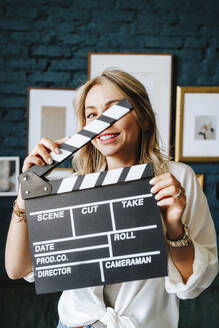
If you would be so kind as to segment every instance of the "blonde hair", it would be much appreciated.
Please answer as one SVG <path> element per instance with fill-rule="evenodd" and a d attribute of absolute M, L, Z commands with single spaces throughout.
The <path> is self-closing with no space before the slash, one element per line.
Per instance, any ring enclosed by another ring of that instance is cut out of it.
<path fill-rule="evenodd" d="M 143 85 L 131 75 L 121 70 L 105 70 L 101 75 L 89 80 L 79 88 L 75 100 L 75 107 L 79 125 L 79 130 L 83 128 L 86 124 L 85 113 L 85 102 L 87 94 L 93 86 L 98 84 L 110 88 L 114 87 L 125 97 L 126 97 L 133 106 L 136 114 L 138 124 L 141 130 L 141 138 L 138 151 L 138 157 L 139 159 L 138 164 L 147 163 L 152 163 L 155 171 L 155 175 L 161 174 L 167 171 L 166 157 L 161 153 L 158 140 L 158 132 L 156 126 L 155 116 L 147 93 Z M 79 170 L 80 174 L 86 174 L 100 171 L 101 167 L 106 163 L 106 158 L 89 142 L 86 146 L 82 147 L 77 153 L 73 161 L 73 167 Z"/>

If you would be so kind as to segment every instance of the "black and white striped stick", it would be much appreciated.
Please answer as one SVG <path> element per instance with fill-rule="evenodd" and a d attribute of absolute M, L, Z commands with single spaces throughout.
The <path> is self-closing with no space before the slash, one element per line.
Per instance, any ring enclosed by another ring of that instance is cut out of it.
<path fill-rule="evenodd" d="M 123 183 L 131 181 L 139 180 L 143 178 L 153 177 L 153 169 L 152 164 L 139 164 L 134 166 L 99 172 L 78 176 L 72 176 L 58 180 L 53 181 L 49 181 L 49 183 L 52 187 L 51 194 L 60 194 L 73 191 L 80 190 L 115 184 L 119 183 Z"/>
<path fill-rule="evenodd" d="M 27 172 L 34 172 L 37 176 L 41 177 L 45 174 L 50 171 L 72 155 L 89 142 L 96 137 L 102 132 L 108 128 L 114 123 L 121 118 L 131 111 L 133 107 L 125 97 L 115 105 L 112 106 L 108 109 L 98 118 L 94 120 L 83 128 L 82 130 L 75 134 L 60 146 L 60 154 L 51 153 L 51 157 L 53 158 L 53 164 L 51 165 L 40 166 L 36 165 L 32 166 Z"/>

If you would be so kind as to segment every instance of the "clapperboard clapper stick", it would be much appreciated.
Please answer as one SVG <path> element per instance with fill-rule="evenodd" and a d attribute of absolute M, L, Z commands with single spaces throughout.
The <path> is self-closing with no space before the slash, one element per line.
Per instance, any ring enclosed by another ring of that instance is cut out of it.
<path fill-rule="evenodd" d="M 21 184 L 22 196 L 25 200 L 29 236 L 35 280 L 36 293 L 40 294 L 78 288 L 160 277 L 167 275 L 167 257 L 161 222 L 160 211 L 153 196 L 150 192 L 149 180 L 153 177 L 153 169 L 152 164 L 142 164 L 129 167 L 89 174 L 82 176 L 71 176 L 60 180 L 48 181 L 44 175 L 78 150 L 119 119 L 128 113 L 132 107 L 126 98 L 107 110 L 99 118 L 90 123 L 60 146 L 61 155 L 52 154 L 55 164 L 42 167 L 34 166 L 19 177 Z"/>

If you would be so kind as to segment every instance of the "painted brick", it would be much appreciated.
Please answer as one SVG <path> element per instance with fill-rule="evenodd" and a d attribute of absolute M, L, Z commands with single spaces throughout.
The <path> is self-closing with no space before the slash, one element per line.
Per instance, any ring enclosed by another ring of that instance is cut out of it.
<path fill-rule="evenodd" d="M 71 55 L 71 49 L 69 48 L 57 46 L 51 46 L 39 45 L 41 46 L 36 46 L 32 47 L 32 51 L 31 49 L 32 55 L 46 56 L 55 57 L 65 56 L 67 57 Z"/>
<path fill-rule="evenodd" d="M 87 60 L 83 59 L 75 58 L 73 58 L 69 60 L 67 59 L 63 59 L 58 61 L 56 60 L 52 61 L 50 67 L 51 70 L 66 70 L 70 71 L 75 70 L 83 70 L 83 69 L 86 65 L 87 64 Z"/>
<path fill-rule="evenodd" d="M 60 41 L 65 44 L 68 44 L 72 46 L 73 45 L 79 44 L 84 40 L 84 36 L 80 34 L 72 33 L 64 33 L 66 34 L 60 33 L 62 34 L 57 35 L 57 37 L 56 37 L 58 41 Z"/>
<path fill-rule="evenodd" d="M 5 68 L 6 63 L 6 59 L 4 57 L 0 57 L 0 68 L 4 70 Z"/>
<path fill-rule="evenodd" d="M 116 8 L 129 9 L 147 9 L 148 11 L 152 11 L 153 9 L 154 4 L 151 3 L 151 2 L 143 0 L 134 1 L 124 0 L 117 0 L 116 3 Z"/>
<path fill-rule="evenodd" d="M 113 8 L 115 4 L 114 1 L 115 0 L 109 0 L 105 1 L 101 0 L 88 0 L 84 1 L 80 0 L 73 0 L 73 2 L 72 7 L 75 8 Z"/>
<path fill-rule="evenodd" d="M 31 28 L 31 20 L 23 19 L 7 18 L 2 18 L 0 21 L 0 29 L 5 30 L 23 31 L 25 31 Z"/>
<path fill-rule="evenodd" d="M 132 21 L 134 18 L 134 13 L 133 11 L 123 10 L 112 10 L 98 9 L 94 11 L 93 12 L 92 18 L 100 21 L 111 22 L 119 22 L 124 23 L 122 22 Z"/>
<path fill-rule="evenodd" d="M 9 147 L 15 145 L 15 144 L 19 147 L 24 147 L 25 143 L 26 145 L 26 140 L 25 136 L 17 138 L 18 137 L 7 136 L 9 137 L 6 137 L 3 144 L 4 144 Z"/>
<path fill-rule="evenodd" d="M 154 10 L 156 10 L 157 14 L 161 14 L 165 15 L 167 11 L 171 11 L 175 12 L 179 10 L 181 13 L 184 5 L 184 1 L 183 4 L 178 1 L 172 0 L 165 1 L 161 0 L 159 1 L 154 1 Z M 191 3 L 190 6 L 191 8 Z"/>
<path fill-rule="evenodd" d="M 13 5 L 6 8 L 6 12 L 5 15 L 11 17 L 26 17 L 35 18 L 37 16 L 39 9 L 32 7 L 34 6 L 27 8 L 21 7 L 19 3 L 17 4 L 19 5 L 15 6 Z"/>
<path fill-rule="evenodd" d="M 3 71 L 1 72 L 0 73 L 0 83 L 1 81 L 4 82 L 8 82 L 13 81 L 11 82 L 19 81 L 23 81 L 25 78 L 25 72 L 21 71 L 22 72 L 9 72 Z"/>
<path fill-rule="evenodd" d="M 15 108 L 24 107 L 26 106 L 26 102 L 24 97 L 12 97 L 14 98 L 8 97 L 1 97 L 0 100 L 1 107 L 7 108 L 11 109 L 9 108 Z"/>
<path fill-rule="evenodd" d="M 21 122 L 25 120 L 27 116 L 26 111 L 26 103 L 21 107 L 23 108 L 17 109 L 10 109 L 6 112 L 4 116 L 4 120 L 11 121 L 16 121 L 16 122 L 20 121 Z M 15 142 L 14 145 L 16 144 Z M 26 102 L 26 99 L 25 100 Z"/>
<path fill-rule="evenodd" d="M 86 73 L 82 72 L 74 72 L 72 75 L 72 85 L 69 87 L 76 88 L 81 85 L 85 82 L 87 81 L 88 77 Z"/>
<path fill-rule="evenodd" d="M 194 36 L 200 36 L 198 26 L 194 24 L 174 24 L 170 25 L 166 24 L 162 26 L 164 27 L 163 28 L 161 32 L 161 35 L 174 36 L 189 36 L 193 35 Z"/>
<path fill-rule="evenodd" d="M 28 74 L 28 81 L 33 82 L 57 82 L 61 83 L 70 79 L 71 75 L 70 73 L 65 72 L 61 73 L 57 72 L 36 72 Z"/>
<path fill-rule="evenodd" d="M 74 20 L 78 20 L 82 21 L 91 19 L 90 15 L 90 11 L 88 10 L 78 8 L 76 11 L 74 8 L 68 9 L 66 9 L 58 7 L 59 8 L 50 8 L 48 12 L 50 16 L 57 19 L 62 18 L 66 19 L 65 20 L 69 19 Z"/>
<path fill-rule="evenodd" d="M 106 22 L 102 21 L 101 23 L 98 19 L 95 23 L 93 19 L 87 26 L 87 31 L 89 31 L 97 33 L 103 33 L 104 30 L 104 33 L 113 32 L 119 32 L 122 25 L 120 22 L 115 22 L 112 24 L 108 23 L 110 22 Z"/>
<path fill-rule="evenodd" d="M 219 174 L 207 174 L 205 177 L 205 193 L 208 200 L 209 206 L 213 208 L 219 208 L 219 202 L 216 198 L 216 182 L 219 181 Z"/>
<path fill-rule="evenodd" d="M 194 49 L 206 47 L 207 43 L 207 39 L 202 37 L 187 37 L 185 40 L 185 42 L 184 47 L 187 48 Z"/>
<path fill-rule="evenodd" d="M 133 25 L 135 24 L 135 31 L 136 33 L 140 33 L 148 35 L 154 35 L 159 36 L 163 28 L 163 24 L 154 24 L 152 21 L 151 25 L 148 21 L 142 21 L 142 23 L 141 24 L 137 24 L 137 22 L 134 22 Z"/>
<path fill-rule="evenodd" d="M 183 43 L 183 39 L 179 37 L 149 37 L 145 36 L 144 40 L 144 44 L 146 47 L 161 48 L 168 48 L 168 47 L 173 49 L 174 48 L 176 49 L 182 47 Z"/>
<path fill-rule="evenodd" d="M 201 49 L 183 49 L 177 52 L 177 53 L 181 58 L 181 60 L 186 62 L 187 63 L 188 61 L 192 61 L 197 63 L 198 61 L 202 59 L 202 54 Z"/>
<path fill-rule="evenodd" d="M 219 239 L 219 208 L 212 208 L 211 210 L 211 214 L 214 221 L 216 230 L 218 235 L 218 241 Z M 218 245 L 219 247 L 219 244 Z"/>
<path fill-rule="evenodd" d="M 210 36 L 217 37 L 217 42 L 218 40 L 219 30 L 219 26 L 210 26 L 206 24 L 207 25 L 203 25 L 201 28 L 201 31 L 202 35 L 207 36 L 205 37 L 209 36 L 208 37 Z"/>
<path fill-rule="evenodd" d="M 27 70 L 29 69 L 34 70 L 45 69 L 48 63 L 48 60 L 46 59 L 32 59 L 17 57 L 19 58 L 13 58 L 12 60 L 11 56 L 7 61 L 6 66 L 12 68 L 19 68 L 17 69 L 23 68 Z"/>
<path fill-rule="evenodd" d="M 172 24 L 170 23 L 175 23 L 179 20 L 178 19 L 174 12 L 168 12 L 164 14 L 166 15 L 159 14 L 153 13 L 155 12 L 149 13 L 146 11 L 139 11 L 137 14 L 137 20 L 138 24 L 141 24 L 147 22 L 147 24 L 154 24 L 165 23 Z"/>
<path fill-rule="evenodd" d="M 179 23 L 188 24 L 203 24 L 214 25 L 214 24 L 218 25 L 218 12 L 214 10 L 210 11 L 206 9 L 206 10 L 199 11 L 198 15 L 196 11 L 193 11 L 193 13 L 187 13 L 183 15 L 180 15 L 179 19 Z"/>
<path fill-rule="evenodd" d="M 3 119 L 4 118 L 6 114 L 6 110 L 2 108 L 1 103 L 0 104 L 0 119 Z"/>
<path fill-rule="evenodd" d="M 6 32 L 1 32 L 0 35 L 0 43 L 7 43 L 8 39 L 8 36 Z"/>
<path fill-rule="evenodd" d="M 11 83 L 5 83 L 7 82 L 0 83 L 0 94 L 15 95 L 26 95 L 26 86 L 24 84 L 18 83 L 20 84 L 15 84 L 14 81 Z"/>
<path fill-rule="evenodd" d="M 17 137 L 17 136 L 21 137 L 25 136 L 25 130 L 23 122 L 18 122 L 16 123 L 16 127 L 15 129 L 15 124 L 14 122 L 2 121 L 0 123 L 0 137 L 12 136 Z"/>
<path fill-rule="evenodd" d="M 82 58 L 86 58 L 87 61 L 88 56 L 88 52 L 91 52 L 92 50 L 92 48 L 90 47 L 79 47 L 78 49 L 73 51 L 74 56 L 77 57 L 81 58 L 82 56 Z"/>
<path fill-rule="evenodd" d="M 9 56 L 15 55 L 19 55 L 20 53 L 20 48 L 19 44 L 18 46 L 16 46 L 11 43 L 9 46 L 9 44 L 7 45 L 1 45 L 0 50 L 0 55 L 4 56 L 5 55 L 11 55 Z"/>
<path fill-rule="evenodd" d="M 38 41 L 42 40 L 42 35 L 38 32 L 33 32 L 31 29 L 30 31 L 20 32 L 11 32 L 9 35 L 9 40 L 12 41 L 21 42 L 22 44 L 25 43 L 25 44 L 27 43 L 40 42 Z"/>

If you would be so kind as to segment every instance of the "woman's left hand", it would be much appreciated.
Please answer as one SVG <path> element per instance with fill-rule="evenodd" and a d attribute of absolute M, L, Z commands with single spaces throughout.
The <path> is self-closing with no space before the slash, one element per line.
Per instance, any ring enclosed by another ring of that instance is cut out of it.
<path fill-rule="evenodd" d="M 161 207 L 164 220 L 167 230 L 169 238 L 174 239 L 172 240 L 181 238 L 183 231 L 183 227 L 181 219 L 183 213 L 186 206 L 186 197 L 184 188 L 182 187 L 180 183 L 171 173 L 166 173 L 161 175 L 157 176 L 150 180 L 150 184 L 153 185 L 151 192 L 155 194 L 155 198 L 158 202 L 157 201 L 157 205 Z"/>

